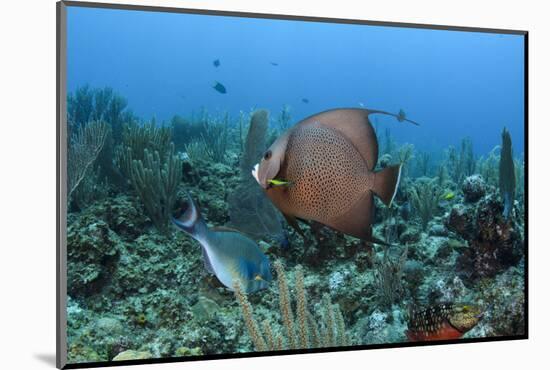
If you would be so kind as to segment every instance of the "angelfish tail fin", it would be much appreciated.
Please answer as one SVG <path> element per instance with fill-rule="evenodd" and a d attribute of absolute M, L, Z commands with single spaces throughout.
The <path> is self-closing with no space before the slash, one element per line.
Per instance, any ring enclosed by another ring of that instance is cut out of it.
<path fill-rule="evenodd" d="M 374 181 L 372 190 L 383 202 L 383 203 L 389 207 L 392 203 L 397 191 L 400 179 L 402 166 L 400 163 L 399 165 L 389 166 L 380 171 L 374 173 Z"/>

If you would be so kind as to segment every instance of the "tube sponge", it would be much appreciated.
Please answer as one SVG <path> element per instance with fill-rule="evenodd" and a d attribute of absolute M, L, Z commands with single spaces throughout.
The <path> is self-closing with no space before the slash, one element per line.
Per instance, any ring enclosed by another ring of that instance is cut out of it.
<path fill-rule="evenodd" d="M 512 154 L 512 142 L 510 134 L 505 127 L 502 133 L 502 143 L 499 168 L 499 186 L 501 195 L 504 201 L 504 210 L 503 214 L 507 219 L 510 215 L 514 198 L 516 186 L 515 173 L 515 167 Z"/>
<path fill-rule="evenodd" d="M 245 146 L 240 165 L 241 169 L 241 175 L 251 179 L 251 171 L 254 165 L 259 162 L 265 149 L 269 117 L 268 111 L 262 109 L 254 112 L 252 115 L 246 139 Z"/>

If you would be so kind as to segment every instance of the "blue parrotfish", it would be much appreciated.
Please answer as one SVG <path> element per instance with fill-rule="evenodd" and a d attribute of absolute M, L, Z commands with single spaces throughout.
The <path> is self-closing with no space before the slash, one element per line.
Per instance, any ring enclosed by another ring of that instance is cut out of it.
<path fill-rule="evenodd" d="M 172 218 L 172 222 L 180 229 L 187 233 L 200 243 L 206 270 L 214 274 L 222 284 L 234 291 L 234 285 L 237 280 L 245 292 L 250 293 L 267 288 L 272 278 L 269 260 L 254 241 L 235 230 L 226 228 L 209 228 L 202 217 L 199 209 L 188 194 L 188 201 L 183 206 L 176 218 Z"/>

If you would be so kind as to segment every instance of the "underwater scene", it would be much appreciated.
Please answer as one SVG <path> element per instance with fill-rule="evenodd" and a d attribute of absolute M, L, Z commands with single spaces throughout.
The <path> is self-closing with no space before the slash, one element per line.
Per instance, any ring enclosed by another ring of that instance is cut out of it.
<path fill-rule="evenodd" d="M 515 336 L 525 336 L 525 289 L 524 35 L 317 22 L 91 8 L 68 6 L 67 21 L 67 358 L 73 363 L 228 354 Z"/>

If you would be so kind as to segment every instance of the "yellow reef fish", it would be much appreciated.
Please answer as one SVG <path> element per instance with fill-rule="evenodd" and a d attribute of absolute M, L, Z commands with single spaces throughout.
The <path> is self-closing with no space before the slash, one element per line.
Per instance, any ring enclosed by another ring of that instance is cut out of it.
<path fill-rule="evenodd" d="M 455 198 L 455 193 L 451 191 L 449 192 L 448 192 L 443 195 L 443 199 L 446 200 L 451 200 Z"/>

